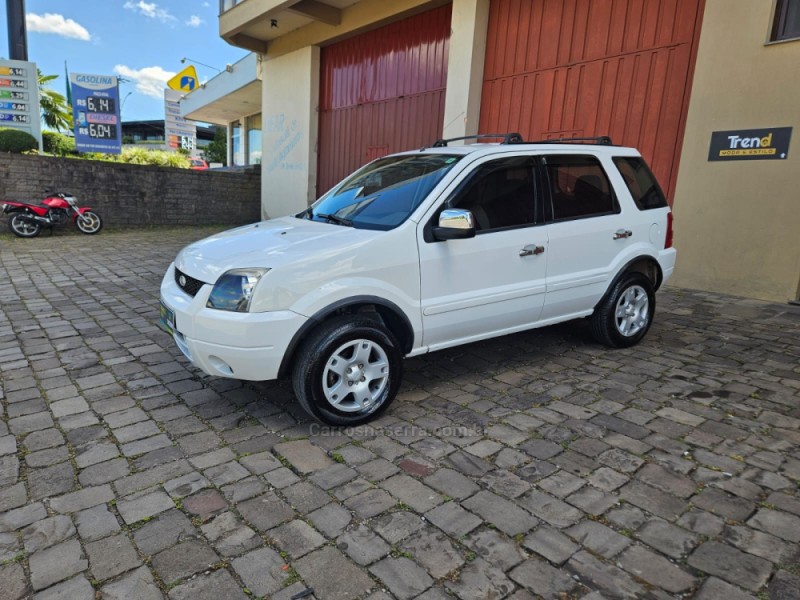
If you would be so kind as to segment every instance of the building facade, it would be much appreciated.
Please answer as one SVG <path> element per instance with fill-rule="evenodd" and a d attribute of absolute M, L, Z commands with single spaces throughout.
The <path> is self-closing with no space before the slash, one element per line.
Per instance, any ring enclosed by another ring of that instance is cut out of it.
<path fill-rule="evenodd" d="M 260 111 L 263 217 L 274 217 L 300 211 L 349 172 L 376 157 L 429 144 L 437 138 L 516 131 L 529 140 L 608 135 L 618 144 L 638 147 L 656 173 L 673 206 L 679 260 L 675 284 L 780 301 L 797 300 L 800 293 L 800 217 L 791 180 L 800 159 L 792 147 L 776 156 L 750 153 L 726 154 L 723 160 L 710 160 L 710 142 L 726 132 L 760 131 L 764 140 L 773 129 L 789 136 L 800 124 L 800 82 L 793 74 L 800 63 L 800 0 L 454 0 L 447 2 L 432 0 L 221 0 L 220 35 L 230 43 L 250 50 L 258 57 L 261 89 Z"/>

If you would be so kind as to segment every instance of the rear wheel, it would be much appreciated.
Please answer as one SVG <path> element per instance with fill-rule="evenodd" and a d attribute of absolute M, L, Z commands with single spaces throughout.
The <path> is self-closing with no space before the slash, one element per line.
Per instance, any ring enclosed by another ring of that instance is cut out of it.
<path fill-rule="evenodd" d="M 38 236 L 42 229 L 41 224 L 34 220 L 24 213 L 16 212 L 11 215 L 8 220 L 8 226 L 11 232 L 15 234 L 16 236 L 24 238 L 32 238 Z"/>
<path fill-rule="evenodd" d="M 293 384 L 295 393 L 301 405 L 315 419 L 334 426 L 353 426 L 369 421 L 386 410 L 397 394 L 402 374 L 402 355 L 399 344 L 391 332 L 379 321 L 355 315 L 347 315 L 325 322 L 309 337 L 300 350 L 293 371 Z"/>
<path fill-rule="evenodd" d="M 95 211 L 88 210 L 80 214 L 76 219 L 76 224 L 78 228 L 82 233 L 90 235 L 98 233 L 102 228 L 102 221 L 100 217 Z"/>
<path fill-rule="evenodd" d="M 620 348 L 633 346 L 643 339 L 651 325 L 655 308 L 655 294 L 651 281 L 643 274 L 636 272 L 623 275 L 597 307 L 591 318 L 592 331 L 594 336 L 599 342 L 612 347 Z"/>

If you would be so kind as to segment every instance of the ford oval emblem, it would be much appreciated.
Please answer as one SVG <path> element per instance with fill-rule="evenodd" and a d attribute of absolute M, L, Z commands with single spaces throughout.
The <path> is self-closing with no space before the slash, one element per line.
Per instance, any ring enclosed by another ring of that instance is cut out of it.
<path fill-rule="evenodd" d="M 187 282 L 186 277 L 183 275 L 182 274 L 179 278 L 179 283 L 181 287 L 185 287 Z"/>

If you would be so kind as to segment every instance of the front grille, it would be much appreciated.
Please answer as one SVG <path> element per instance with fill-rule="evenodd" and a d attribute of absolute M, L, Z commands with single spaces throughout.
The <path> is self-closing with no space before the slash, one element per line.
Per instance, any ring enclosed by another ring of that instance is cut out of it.
<path fill-rule="evenodd" d="M 176 267 L 175 270 L 175 280 L 179 287 L 190 296 L 194 297 L 200 289 L 205 283 L 190 276 L 182 272 Z M 184 283 L 180 282 L 183 278 Z"/>

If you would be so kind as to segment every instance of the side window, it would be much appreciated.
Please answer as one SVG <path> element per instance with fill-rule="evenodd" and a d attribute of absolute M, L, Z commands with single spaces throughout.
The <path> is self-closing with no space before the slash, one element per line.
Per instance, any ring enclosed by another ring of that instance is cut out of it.
<path fill-rule="evenodd" d="M 534 198 L 535 192 L 533 162 L 530 157 L 514 157 L 491 161 L 477 168 L 447 203 L 448 208 L 460 208 L 470 210 L 475 218 L 476 231 L 481 232 L 500 229 L 532 225 L 536 222 Z"/>
<path fill-rule="evenodd" d="M 616 213 L 619 209 L 607 177 L 600 163 L 595 157 L 587 156 L 554 155 L 545 157 L 545 169 L 552 200 L 553 216 L 555 221 L 581 218 Z"/>
<path fill-rule="evenodd" d="M 655 178 L 644 160 L 640 157 L 615 157 L 613 160 L 624 180 L 632 196 L 637 207 L 641 210 L 645 210 L 665 207 L 668 205 L 665 197 Z"/>
<path fill-rule="evenodd" d="M 778 41 L 795 39 L 800 38 L 800 0 L 777 0 L 775 11 L 774 20 L 770 37 L 771 41 Z"/>

